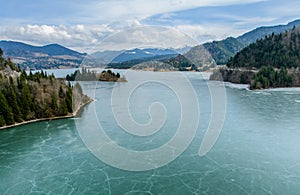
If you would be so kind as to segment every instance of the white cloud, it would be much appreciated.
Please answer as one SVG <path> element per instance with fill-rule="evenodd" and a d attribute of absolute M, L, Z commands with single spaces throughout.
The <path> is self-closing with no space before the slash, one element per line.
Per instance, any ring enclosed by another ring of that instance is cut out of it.
<path fill-rule="evenodd" d="M 143 26 L 144 19 L 157 14 L 162 14 L 159 19 L 168 21 L 174 17 L 174 12 L 198 7 L 209 6 L 220 6 L 261 2 L 266 0 L 247 0 L 243 1 L 237 0 L 173 0 L 166 1 L 158 0 L 111 0 L 109 1 L 98 1 L 90 2 L 85 5 L 81 3 L 72 6 L 78 6 L 73 16 L 67 16 L 61 21 L 71 21 L 71 23 L 63 25 L 30 24 L 30 21 L 26 21 L 22 20 L 21 25 L 16 22 L 3 24 L 0 29 L 0 39 L 15 40 L 37 45 L 43 45 L 53 43 L 57 43 L 82 52 L 92 52 L 94 47 L 102 43 L 101 50 L 114 49 L 120 49 L 144 45 L 159 45 L 169 47 L 178 47 L 183 46 L 190 41 L 194 43 L 196 41 L 201 43 L 213 40 L 223 39 L 229 36 L 238 36 L 250 29 L 242 28 L 248 24 L 266 23 L 275 21 L 277 17 L 243 17 L 232 15 L 222 17 L 228 19 L 232 18 L 239 21 L 230 25 L 205 23 L 197 24 L 190 24 L 185 21 L 173 21 L 173 30 L 167 30 L 163 27 L 151 28 Z M 281 15 L 288 14 L 285 8 Z M 298 9 L 294 6 L 299 4 L 293 4 L 295 13 Z M 185 33 L 189 36 L 183 36 L 181 32 Z M 148 29 L 148 32 L 140 29 Z M 286 8 L 291 6 L 285 5 Z M 265 10 L 270 12 L 273 10 Z M 135 32 L 132 28 L 136 28 Z"/>
<path fill-rule="evenodd" d="M 13 26 L 8 26 L 0 28 L 0 39 L 20 41 L 36 45 L 43 45 L 47 44 L 56 43 L 84 52 L 89 51 L 92 47 L 109 34 L 114 33 L 116 30 L 107 25 L 85 25 L 79 24 L 71 26 L 59 25 L 37 25 Z"/>
<path fill-rule="evenodd" d="M 0 30 L 0 39 L 20 41 L 35 45 L 43 45 L 53 43 L 57 43 L 78 51 L 91 53 L 91 52 L 107 50 L 118 50 L 135 48 L 140 47 L 153 47 L 176 48 L 183 47 L 187 45 L 196 45 L 205 42 L 224 38 L 228 36 L 241 35 L 241 30 L 234 30 L 227 26 L 206 24 L 208 25 L 178 25 L 173 27 L 153 26 L 146 26 L 142 25 L 137 21 L 129 21 L 126 23 L 115 23 L 108 25 L 87 25 L 79 24 L 70 26 L 60 25 L 28 25 L 17 27 L 2 27 Z"/>
<path fill-rule="evenodd" d="M 178 29 L 181 32 L 183 32 L 190 36 L 194 39 L 198 41 L 200 43 L 202 43 L 210 41 L 223 39 L 229 36 L 238 36 L 242 34 L 243 30 L 238 30 L 231 28 L 233 27 L 223 25 L 221 24 L 213 24 L 215 25 L 209 24 L 205 24 L 203 25 L 179 25 L 174 28 Z"/>
<path fill-rule="evenodd" d="M 63 25 L 37 25 L 13 26 L 2 27 L 0 30 L 0 39 L 20 41 L 35 45 L 42 45 L 54 43 L 57 43 L 82 52 L 93 52 L 101 50 L 117 50 L 140 47 L 182 47 L 188 45 L 194 45 L 197 43 L 192 38 L 182 33 L 175 29 L 156 26 L 143 26 L 137 21 L 131 21 L 131 20 L 124 23 L 115 23 L 108 25 L 87 25 L 81 24 L 69 26 Z"/>
<path fill-rule="evenodd" d="M 171 0 L 167 1 L 157 0 L 129 0 L 112 0 L 108 1 L 96 2 L 94 4 L 90 4 L 85 6 L 82 10 L 81 15 L 93 15 L 93 20 L 104 21 L 118 21 L 123 20 L 136 19 L 140 20 L 157 14 L 161 14 L 178 11 L 186 10 L 198 7 L 211 6 L 221 6 L 237 4 L 243 4 L 259 2 L 266 1 L 264 0 L 246 0 L 242 1 L 238 0 L 180 0 Z"/>
<path fill-rule="evenodd" d="M 245 17 L 234 15 L 221 15 L 221 17 L 228 19 L 233 19 L 237 21 L 232 25 L 241 26 L 258 26 L 270 23 L 270 24 L 274 24 L 273 22 L 277 20 L 279 18 L 275 17 L 272 17 L 266 16 L 263 17 L 261 16 Z"/>
<path fill-rule="evenodd" d="M 99 44 L 95 46 L 94 51 L 101 51 L 110 49 L 113 50 L 117 50 L 139 48 L 157 47 L 160 48 L 176 48 L 183 47 L 187 45 L 196 45 L 199 43 L 193 39 L 189 36 L 173 28 L 169 28 L 157 26 L 139 26 L 139 27 L 127 29 L 114 34 L 110 36 L 105 39 Z"/>

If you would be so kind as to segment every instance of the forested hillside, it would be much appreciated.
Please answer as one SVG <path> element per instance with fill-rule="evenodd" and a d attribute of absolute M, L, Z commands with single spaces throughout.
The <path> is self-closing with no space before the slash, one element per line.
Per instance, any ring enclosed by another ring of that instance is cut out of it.
<path fill-rule="evenodd" d="M 209 43 L 205 43 L 203 46 L 208 50 L 218 65 L 225 64 L 227 63 L 230 58 L 230 57 L 234 56 L 237 52 L 244 48 L 244 45 L 239 41 L 235 38 L 231 37 L 228 38 L 221 41 L 214 41 Z"/>
<path fill-rule="evenodd" d="M 227 68 L 219 70 L 219 73 L 215 72 L 211 77 L 212 80 L 218 80 L 222 79 L 225 81 L 237 83 L 250 84 L 250 89 L 259 89 L 283 87 L 299 87 L 300 85 L 300 28 L 296 28 L 277 35 L 272 34 L 251 44 L 238 53 L 233 57 L 230 60 L 227 64 Z"/>
<path fill-rule="evenodd" d="M 57 79 L 52 75 L 48 75 L 42 71 L 34 74 L 23 71 L 11 61 L 8 59 L 3 58 L 3 53 L 0 48 L 0 127 L 13 124 L 36 119 L 56 117 L 57 116 L 65 116 L 73 114 L 73 109 L 77 107 L 73 103 L 73 94 L 76 93 L 82 103 L 87 102 L 89 98 L 83 95 L 80 88 L 80 85 L 75 85 L 73 88 L 70 84 L 66 85 L 65 80 Z"/>
<path fill-rule="evenodd" d="M 295 68 L 300 67 L 300 28 L 293 28 L 291 31 L 287 31 L 278 35 L 271 34 L 263 39 L 258 40 L 256 43 L 253 43 L 236 54 L 226 65 L 230 68 L 240 67 L 255 68 L 259 68 L 263 66 L 269 66 L 277 68 L 285 67 L 286 68 Z"/>

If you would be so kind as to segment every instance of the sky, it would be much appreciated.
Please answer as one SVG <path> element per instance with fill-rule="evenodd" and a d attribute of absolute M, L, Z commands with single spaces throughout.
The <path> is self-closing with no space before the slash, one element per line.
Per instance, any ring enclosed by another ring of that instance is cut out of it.
<path fill-rule="evenodd" d="M 214 40 L 219 40 L 231 36 L 236 37 L 257 27 L 284 24 L 300 18 L 300 1 L 296 0 L 242 0 L 126 0 L 25 0 L 14 0 L 8 1 L 0 0 L 1 5 L 0 20 L 0 40 L 8 40 L 19 41 L 35 45 L 43 45 L 56 43 L 81 52 L 86 52 L 90 53 L 96 50 L 104 50 L 117 49 L 121 49 L 134 46 L 126 43 L 134 41 L 137 45 L 144 41 L 158 37 L 155 41 L 160 43 L 163 42 L 171 47 L 182 47 L 190 43 L 185 36 L 187 36 L 198 44 Z M 102 45 L 101 49 L 97 46 Z M 139 29 L 135 31 L 131 29 Z"/>

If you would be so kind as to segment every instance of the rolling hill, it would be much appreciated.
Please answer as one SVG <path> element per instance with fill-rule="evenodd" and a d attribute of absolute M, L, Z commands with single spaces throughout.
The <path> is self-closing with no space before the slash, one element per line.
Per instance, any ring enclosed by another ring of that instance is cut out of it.
<path fill-rule="evenodd" d="M 9 41 L 0 41 L 0 47 L 4 52 L 6 56 L 12 59 L 15 63 L 20 64 L 21 68 L 38 69 L 42 69 L 65 68 L 70 68 L 79 67 L 82 61 L 86 55 L 85 53 L 80 53 L 57 44 L 52 44 L 44 46 L 35 46 L 19 42 Z"/>

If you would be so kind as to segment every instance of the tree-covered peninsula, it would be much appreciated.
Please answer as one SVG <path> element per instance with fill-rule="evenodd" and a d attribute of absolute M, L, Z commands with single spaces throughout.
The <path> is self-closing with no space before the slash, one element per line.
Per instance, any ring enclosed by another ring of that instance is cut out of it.
<path fill-rule="evenodd" d="M 276 35 L 272 34 L 249 45 L 230 59 L 225 68 L 223 68 L 215 72 L 211 77 L 212 80 L 218 80 L 222 79 L 229 82 L 238 83 L 249 84 L 251 89 L 259 89 L 283 87 L 300 87 L 300 28 L 294 28 L 292 30 Z"/>
<path fill-rule="evenodd" d="M 67 84 L 65 80 L 55 78 L 55 75 L 47 75 L 47 73 L 42 71 L 34 74 L 31 72 L 28 74 L 18 66 L 17 66 L 9 59 L 3 58 L 3 53 L 0 48 L 0 127 L 5 127 L 39 119 L 44 119 L 48 118 L 72 116 L 80 106 L 91 100 L 83 94 L 79 83 L 72 87 L 70 83 Z M 79 101 L 73 102 L 73 98 L 74 94 Z"/>

